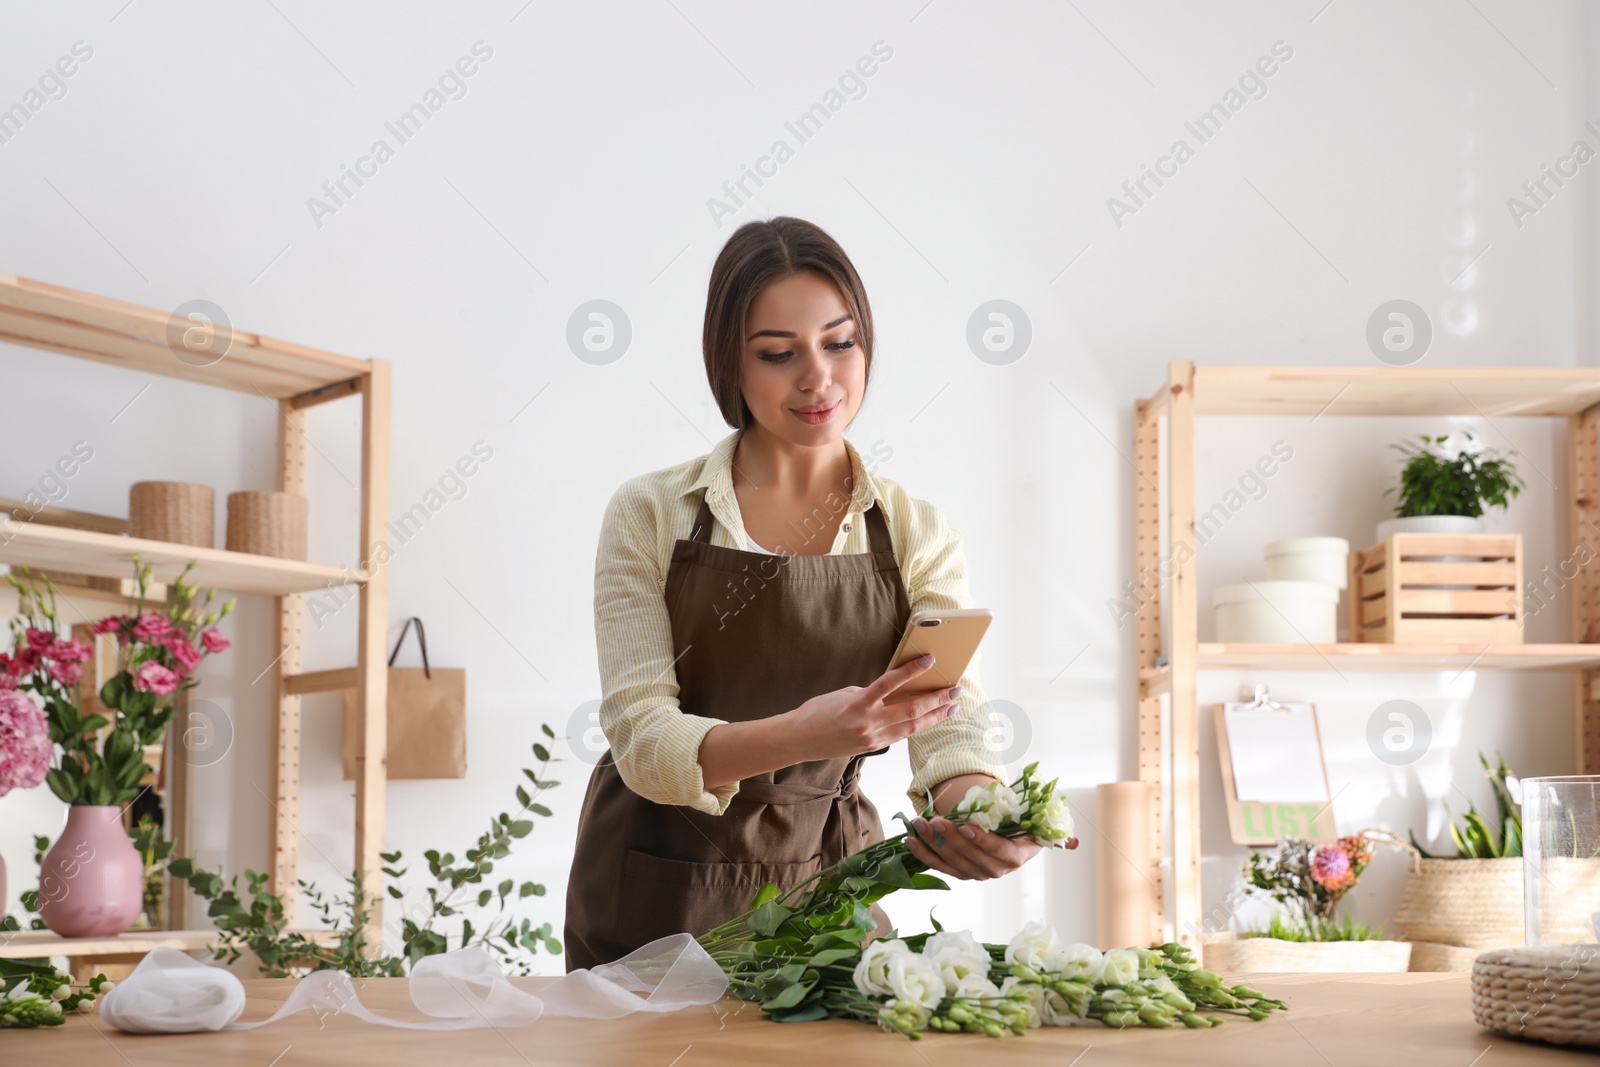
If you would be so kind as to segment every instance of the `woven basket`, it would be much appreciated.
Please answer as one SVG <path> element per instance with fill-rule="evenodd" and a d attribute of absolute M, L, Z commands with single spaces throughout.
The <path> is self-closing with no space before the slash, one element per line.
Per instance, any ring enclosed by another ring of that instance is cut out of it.
<path fill-rule="evenodd" d="M 1592 942 L 1491 949 L 1480 953 L 1474 961 L 1471 978 L 1473 1013 L 1478 1024 L 1499 1032 L 1561 1044 L 1600 1045 L 1600 944 Z"/>
<path fill-rule="evenodd" d="M 1475 948 L 1518 946 L 1525 943 L 1523 897 L 1523 863 L 1521 857 L 1486 859 L 1422 859 L 1413 853 L 1411 871 L 1394 923 L 1406 939 Z"/>
<path fill-rule="evenodd" d="M 228 494 L 227 503 L 226 546 L 227 550 L 303 561 L 307 560 L 308 500 L 303 495 L 283 492 L 239 491 Z"/>
<path fill-rule="evenodd" d="M 1264 936 L 1244 936 L 1236 931 L 1226 931 L 1207 936 L 1202 947 L 1202 962 L 1207 969 L 1224 974 L 1275 972 L 1402 972 L 1407 970 L 1412 946 L 1409 942 L 1376 939 L 1349 941 L 1299 942 Z"/>
<path fill-rule="evenodd" d="M 214 493 L 210 485 L 165 481 L 145 481 L 131 485 L 128 530 L 131 537 L 210 548 L 214 547 Z"/>

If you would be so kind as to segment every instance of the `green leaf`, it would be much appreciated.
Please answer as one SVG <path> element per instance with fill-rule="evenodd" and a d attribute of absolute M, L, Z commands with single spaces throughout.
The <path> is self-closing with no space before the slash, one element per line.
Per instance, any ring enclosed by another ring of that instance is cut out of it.
<path fill-rule="evenodd" d="M 541 723 L 541 732 L 547 737 L 553 739 L 556 737 L 552 728 L 546 723 Z"/>
<path fill-rule="evenodd" d="M 828 1017 L 828 1010 L 820 1001 L 790 1010 L 782 1010 L 771 1012 L 772 1018 L 778 1022 L 802 1022 L 820 1020 Z M 763 1005 L 764 1010 L 770 1010 L 770 1005 Z"/>
<path fill-rule="evenodd" d="M 797 1007 L 811 991 L 815 984 L 815 980 L 811 981 L 796 981 L 774 997 L 763 1002 L 762 1007 L 764 1011 L 773 1012 L 783 1009 Z"/>
<path fill-rule="evenodd" d="M 541 743 L 535 742 L 532 747 L 535 756 L 540 760 L 546 762 L 550 761 L 550 755 L 548 749 Z"/>
<path fill-rule="evenodd" d="M 752 899 L 750 907 L 754 909 L 767 902 L 776 899 L 781 893 L 780 888 L 776 882 L 767 882 L 761 886 L 757 893 Z"/>
<path fill-rule="evenodd" d="M 773 900 L 767 900 L 754 909 L 749 920 L 750 928 L 756 933 L 764 937 L 770 937 L 774 935 L 781 924 L 793 914 L 792 910 L 777 903 Z"/>

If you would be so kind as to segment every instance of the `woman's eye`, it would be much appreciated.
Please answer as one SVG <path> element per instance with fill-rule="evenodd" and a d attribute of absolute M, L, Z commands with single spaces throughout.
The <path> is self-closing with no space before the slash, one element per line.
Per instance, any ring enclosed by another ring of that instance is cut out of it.
<path fill-rule="evenodd" d="M 847 350 L 855 346 L 855 342 L 853 339 L 832 343 L 824 347 L 835 348 L 842 350 Z"/>
<path fill-rule="evenodd" d="M 769 353 L 759 353 L 759 358 L 764 361 L 771 362 L 778 362 L 788 357 L 791 353 L 787 352 Z"/>

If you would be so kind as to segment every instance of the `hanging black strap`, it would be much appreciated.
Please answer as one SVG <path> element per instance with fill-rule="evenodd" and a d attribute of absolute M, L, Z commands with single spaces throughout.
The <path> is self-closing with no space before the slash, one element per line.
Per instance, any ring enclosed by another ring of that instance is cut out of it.
<path fill-rule="evenodd" d="M 425 677 L 431 680 L 431 671 L 429 663 L 423 624 L 419 617 L 412 617 L 407 619 L 391 654 L 388 660 L 388 665 L 392 667 L 406 635 L 413 622 L 415 624 L 425 672 Z"/>

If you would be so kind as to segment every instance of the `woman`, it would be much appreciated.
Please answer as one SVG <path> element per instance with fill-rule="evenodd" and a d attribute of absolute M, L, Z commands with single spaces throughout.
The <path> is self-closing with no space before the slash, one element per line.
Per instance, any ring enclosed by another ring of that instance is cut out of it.
<path fill-rule="evenodd" d="M 594 769 L 584 801 L 568 891 L 565 936 L 568 970 L 613 960 L 659 937 L 681 931 L 700 933 L 745 911 L 758 886 L 771 880 L 786 888 L 884 837 L 876 808 L 857 788 L 860 761 L 908 738 L 914 775 L 908 794 L 921 811 L 931 790 L 936 813 L 948 814 L 970 787 L 1005 775 L 986 746 L 974 663 L 956 686 L 886 703 L 884 696 L 931 665 L 916 662 L 885 672 L 912 610 L 970 606 L 958 533 L 934 507 L 869 469 L 843 433 L 864 400 L 873 351 L 872 313 L 860 279 L 843 250 L 822 230 L 800 219 L 781 217 L 740 226 L 720 253 L 711 275 L 703 338 L 707 380 L 726 420 L 734 429 L 710 454 L 624 482 L 607 506 L 597 558 L 595 612 L 603 691 L 600 721 L 611 747 Z M 909 848 L 932 869 L 957 878 L 988 879 L 1016 870 L 1040 845 L 919 817 Z M 877 905 L 878 937 L 891 928 Z"/>

